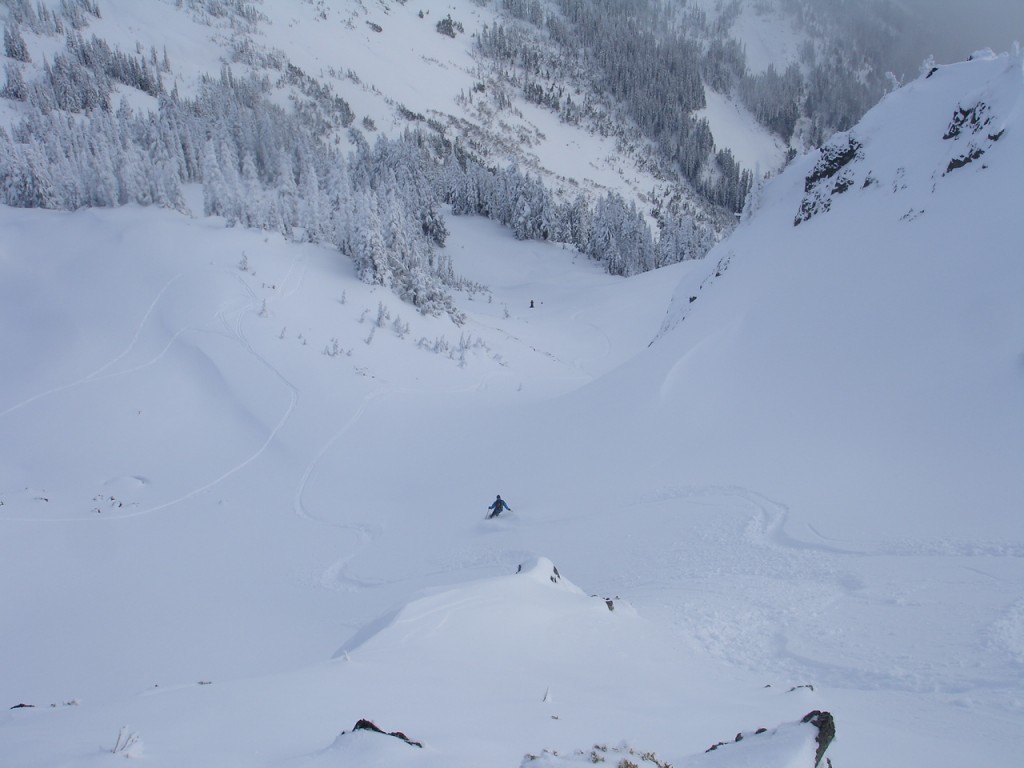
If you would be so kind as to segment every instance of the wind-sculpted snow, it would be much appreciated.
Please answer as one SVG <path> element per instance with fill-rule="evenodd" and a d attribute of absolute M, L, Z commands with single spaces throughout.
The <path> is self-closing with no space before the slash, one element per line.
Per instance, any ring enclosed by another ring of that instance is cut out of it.
<path fill-rule="evenodd" d="M 358 652 L 399 645 L 419 646 L 420 639 L 434 635 L 441 626 L 452 635 L 442 639 L 445 646 L 454 643 L 454 637 L 467 636 L 486 645 L 508 642 L 495 637 L 481 637 L 482 626 L 492 624 L 484 616 L 507 616 L 514 619 L 513 623 L 525 626 L 536 623 L 545 601 L 556 600 L 556 613 L 575 603 L 544 596 L 560 593 L 580 598 L 579 605 L 584 611 L 611 610 L 604 601 L 587 597 L 583 591 L 563 578 L 551 561 L 543 557 L 518 567 L 516 575 L 421 599 L 399 609 L 391 611 L 358 631 L 334 656 L 348 658 Z M 511 632 L 504 619 L 492 622 L 497 633 Z M 463 622 L 470 622 L 474 627 L 472 633 L 458 627 Z"/>

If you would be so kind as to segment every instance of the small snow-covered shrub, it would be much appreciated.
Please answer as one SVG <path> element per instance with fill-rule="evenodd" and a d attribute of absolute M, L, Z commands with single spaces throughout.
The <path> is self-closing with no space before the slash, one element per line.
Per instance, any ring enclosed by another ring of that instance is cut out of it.
<path fill-rule="evenodd" d="M 122 726 L 119 730 L 115 745 L 109 750 L 113 754 L 123 756 L 127 758 L 134 757 L 140 757 L 143 749 L 141 739 L 137 732 L 129 730 L 127 726 Z"/>

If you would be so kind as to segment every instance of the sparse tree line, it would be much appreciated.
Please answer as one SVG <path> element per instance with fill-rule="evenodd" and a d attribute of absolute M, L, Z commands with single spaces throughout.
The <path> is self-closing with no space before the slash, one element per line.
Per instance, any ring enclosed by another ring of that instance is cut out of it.
<path fill-rule="evenodd" d="M 216 77 L 206 76 L 194 99 L 164 90 L 160 75 L 170 64 L 156 54 L 127 56 L 94 37 L 87 41 L 76 28 L 52 14 L 47 28 L 65 37 L 65 48 L 29 83 L 20 75 L 27 53 L 17 24 L 8 25 L 10 47 L 3 97 L 22 101 L 22 120 L 9 132 L 0 127 L 0 204 L 69 210 L 137 203 L 185 210 L 184 184 L 202 184 L 204 214 L 223 216 L 229 224 L 279 231 L 295 239 L 332 244 L 352 259 L 362 281 L 389 287 L 421 311 L 461 319 L 450 291 L 470 286 L 457 275 L 442 248 L 447 234 L 440 209 L 448 202 L 456 213 L 488 216 L 510 227 L 517 238 L 568 242 L 615 274 L 628 275 L 705 253 L 714 241 L 714 232 L 684 216 L 661 216 L 658 243 L 640 210 L 612 193 L 591 206 L 582 196 L 572 203 L 558 203 L 540 181 L 515 167 L 489 168 L 427 126 L 393 139 L 378 137 L 372 147 L 360 130 L 350 127 L 354 117 L 349 106 L 300 70 L 283 62 L 277 84 L 292 85 L 302 96 L 292 111 L 271 102 L 272 80 L 266 76 L 236 77 L 228 66 Z M 122 100 L 115 110 L 111 102 L 114 81 L 155 96 L 156 111 L 138 112 Z M 347 126 L 353 150 L 345 156 L 321 138 L 337 125 Z M 44 8 L 32 15 L 38 24 Z"/>

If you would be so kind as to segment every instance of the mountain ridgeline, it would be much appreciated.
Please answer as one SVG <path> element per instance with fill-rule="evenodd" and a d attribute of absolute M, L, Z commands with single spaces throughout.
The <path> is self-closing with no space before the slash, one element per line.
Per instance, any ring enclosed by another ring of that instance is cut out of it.
<path fill-rule="evenodd" d="M 423 312 L 461 318 L 450 291 L 466 286 L 444 255 L 445 229 L 440 208 L 449 203 L 454 213 L 484 215 L 510 227 L 516 238 L 562 242 L 602 264 L 612 274 L 627 276 L 705 254 L 733 222 L 754 184 L 753 171 L 740 166 L 729 146 L 717 145 L 707 119 L 695 116 L 706 104 L 705 89 L 735 96 L 769 130 L 793 147 L 809 147 L 850 124 L 882 94 L 886 46 L 869 45 L 877 30 L 898 31 L 900 25 L 877 13 L 848 16 L 831 6 L 819 11 L 798 0 L 757 4 L 760 11 L 786 13 L 819 36 L 783 71 L 748 72 L 743 45 L 731 32 L 743 4 L 735 0 L 710 13 L 694 5 L 642 0 L 502 0 L 496 20 L 483 26 L 470 45 L 480 75 L 472 90 L 499 112 L 530 102 L 556 114 L 561 121 L 616 140 L 623 153 L 638 156 L 637 165 L 666 184 L 660 192 L 632 197 L 612 188 L 553 190 L 540 167 L 520 163 L 521 147 L 501 151 L 458 130 L 442 111 L 426 115 L 393 102 L 402 129 L 379 134 L 370 116 L 360 117 L 334 86 L 358 87 L 360 79 L 352 70 L 331 80 L 312 76 L 293 63 L 286 52 L 259 44 L 259 30 L 269 22 L 259 3 L 240 0 L 176 0 L 177 11 L 220 33 L 222 70 L 203 74 L 187 95 L 178 90 L 181 78 L 167 49 L 139 43 L 129 52 L 90 32 L 90 26 L 119 7 L 90 0 L 62 0 L 58 3 L 0 0 L 4 18 L 4 80 L 0 93 L 10 118 L 0 125 L 0 204 L 67 210 L 138 203 L 187 210 L 183 186 L 202 184 L 204 214 L 223 216 L 229 224 L 279 231 L 302 241 L 331 243 L 351 259 L 364 281 L 388 287 Z M 458 38 L 465 27 L 450 15 L 422 33 Z M 479 10 L 490 4 L 472 0 L 462 10 Z M 286 93 L 292 108 L 280 106 Z"/>

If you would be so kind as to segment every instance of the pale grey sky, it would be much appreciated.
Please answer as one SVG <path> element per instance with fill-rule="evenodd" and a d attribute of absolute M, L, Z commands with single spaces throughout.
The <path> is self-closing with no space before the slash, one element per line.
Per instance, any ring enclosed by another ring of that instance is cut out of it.
<path fill-rule="evenodd" d="M 939 64 L 966 59 L 972 52 L 988 46 L 997 52 L 1009 51 L 1014 40 L 1024 44 L 1024 0 L 901 0 L 904 4 L 912 9 L 922 20 L 922 36 L 928 49 L 917 52 L 922 60 L 929 54 L 933 54 Z"/>

